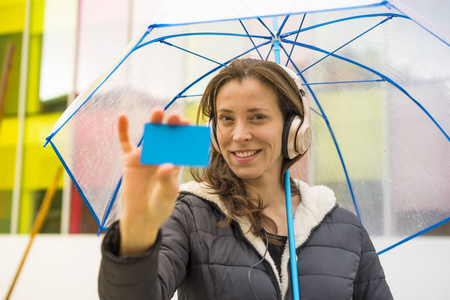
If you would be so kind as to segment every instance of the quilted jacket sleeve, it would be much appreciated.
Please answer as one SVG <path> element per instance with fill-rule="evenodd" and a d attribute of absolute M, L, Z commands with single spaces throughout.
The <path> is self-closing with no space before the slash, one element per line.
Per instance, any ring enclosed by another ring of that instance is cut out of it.
<path fill-rule="evenodd" d="M 159 233 L 156 243 L 144 254 L 139 256 L 119 257 L 120 236 L 118 222 L 114 223 L 105 235 L 102 245 L 102 255 L 98 283 L 98 292 L 101 299 L 171 299 L 177 288 L 184 280 L 189 260 L 189 235 L 192 224 L 192 213 L 186 202 L 178 201 L 171 216 L 164 224 Z"/>
<path fill-rule="evenodd" d="M 375 300 L 379 299 L 388 300 L 393 298 L 388 285 L 385 279 L 385 276 L 377 254 L 366 230 L 362 227 L 361 239 L 362 247 L 360 264 L 355 284 L 354 300 Z"/>

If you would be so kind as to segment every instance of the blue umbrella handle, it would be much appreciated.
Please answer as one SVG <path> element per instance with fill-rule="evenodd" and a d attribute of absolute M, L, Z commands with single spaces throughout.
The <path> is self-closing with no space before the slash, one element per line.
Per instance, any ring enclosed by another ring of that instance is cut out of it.
<path fill-rule="evenodd" d="M 276 39 L 272 42 L 274 43 L 273 52 L 274 50 L 275 62 L 278 64 L 280 64 L 280 52 L 279 41 L 280 40 Z M 276 35 L 278 35 L 278 29 L 277 18 L 275 17 L 272 18 L 273 24 L 273 28 L 275 32 Z"/>
<path fill-rule="evenodd" d="M 287 170 L 285 174 L 285 188 L 286 208 L 288 228 L 288 237 L 290 256 L 290 260 L 291 274 L 293 293 L 293 300 L 300 300 L 300 294 L 298 277 L 297 264 L 297 258 L 295 244 L 294 231 L 293 218 L 292 207 L 291 194 L 290 181 L 289 170 Z"/>
<path fill-rule="evenodd" d="M 288 233 L 288 237 L 290 256 L 291 278 L 292 282 L 293 296 L 293 300 L 300 300 L 300 294 L 298 278 L 297 263 L 297 258 L 295 246 L 295 242 L 293 220 L 292 205 L 291 196 L 290 179 L 289 170 L 287 170 L 285 174 L 285 187 L 286 209 L 287 215 Z M 280 65 L 279 41 L 275 38 L 273 50 L 274 48 L 275 62 Z M 272 17 L 273 24 L 273 28 L 276 35 L 278 35 L 278 30 L 277 17 Z"/>

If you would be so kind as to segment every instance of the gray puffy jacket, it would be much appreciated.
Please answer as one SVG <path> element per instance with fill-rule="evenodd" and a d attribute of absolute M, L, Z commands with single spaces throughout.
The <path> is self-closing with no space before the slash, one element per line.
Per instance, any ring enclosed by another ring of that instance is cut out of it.
<path fill-rule="evenodd" d="M 120 238 L 117 222 L 108 231 L 101 246 L 103 255 L 99 276 L 99 294 L 101 299 L 170 299 L 178 288 L 178 299 L 206 300 L 211 299 L 255 299 L 251 290 L 248 277 L 250 267 L 260 261 L 266 250 L 265 242 L 248 232 L 249 224 L 246 220 L 236 220 L 228 227 L 220 228 L 215 225 L 227 213 L 219 199 L 205 185 L 191 182 L 180 186 L 181 192 L 171 217 L 165 222 L 155 244 L 144 256 L 118 257 Z M 324 186 L 311 187 L 299 181 L 302 200 L 295 213 L 294 222 L 301 299 L 322 299 L 326 300 L 355 299 L 392 299 L 380 262 L 368 235 L 355 215 L 337 206 L 334 193 Z M 251 270 L 251 284 L 259 299 L 292 299 L 289 262 L 289 251 L 287 245 L 282 257 L 281 275 L 279 274 L 273 260 L 267 251 L 264 261 Z"/>

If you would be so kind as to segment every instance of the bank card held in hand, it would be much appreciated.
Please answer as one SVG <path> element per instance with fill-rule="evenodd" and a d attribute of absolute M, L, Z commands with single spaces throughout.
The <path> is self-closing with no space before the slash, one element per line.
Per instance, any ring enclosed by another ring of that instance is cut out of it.
<path fill-rule="evenodd" d="M 158 165 L 165 163 L 172 163 L 179 166 L 207 167 L 209 164 L 211 140 L 211 136 L 209 127 L 202 126 L 180 125 L 172 125 L 147 123 L 145 126 L 141 158 L 141 163 L 146 164 Z"/>

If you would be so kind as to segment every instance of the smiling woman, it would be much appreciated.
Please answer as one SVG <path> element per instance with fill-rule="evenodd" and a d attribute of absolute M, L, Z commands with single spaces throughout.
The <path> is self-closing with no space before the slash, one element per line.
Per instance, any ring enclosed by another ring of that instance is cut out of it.
<path fill-rule="evenodd" d="M 296 116 L 303 120 L 305 115 L 300 92 L 294 80 L 275 63 L 252 60 L 235 60 L 229 67 L 222 70 L 207 86 L 200 106 L 199 115 L 203 114 L 209 118 L 213 127 L 216 147 L 212 154 L 211 167 L 205 170 L 203 176 L 193 176 L 199 181 L 207 181 L 222 195 L 222 200 L 230 213 L 226 222 L 231 223 L 232 216 L 247 216 L 251 222 L 252 233 L 261 238 L 265 238 L 264 226 L 272 233 L 281 230 L 282 235 L 288 235 L 285 221 L 284 188 L 281 184 L 285 171 L 304 155 L 300 152 L 290 159 L 286 149 L 288 144 L 286 132 L 292 131 L 289 120 Z M 292 181 L 293 201 L 295 207 L 299 202 L 299 193 L 297 185 Z M 267 211 L 273 211 L 276 215 L 272 218 L 267 216 Z M 276 238 L 269 236 L 271 242 L 278 243 Z M 232 200 L 238 196 L 242 197 L 241 201 Z M 295 128 L 293 132 L 298 132 L 300 128 Z M 214 170 L 223 170 L 217 174 Z M 267 195 L 263 199 L 260 195 Z M 295 135 L 291 138 L 296 139 Z"/>
<path fill-rule="evenodd" d="M 99 293 L 101 299 L 170 299 L 178 288 L 178 299 L 292 299 L 290 274 L 288 269 L 289 251 L 286 246 L 287 224 L 285 193 L 281 175 L 304 155 L 301 150 L 293 157 L 287 154 L 288 144 L 294 144 L 293 149 L 304 149 L 303 138 L 297 134 L 305 132 L 302 123 L 308 124 L 303 104 L 303 96 L 291 75 L 275 63 L 249 59 L 233 61 L 209 82 L 201 101 L 198 115 L 207 116 L 213 128 L 214 149 L 212 153 L 210 166 L 201 172 L 193 172 L 195 180 L 177 187 L 177 177 L 179 168 L 169 164 L 153 166 L 139 164 L 140 149 L 132 145 L 129 138 L 127 117 L 123 115 L 119 118 L 119 136 L 124 157 L 123 194 L 123 213 L 119 222 L 114 223 L 105 236 L 102 247 L 103 256 L 99 278 Z M 310 187 L 305 182 L 291 180 L 291 195 L 294 219 L 298 274 L 302 299 L 392 299 L 380 262 L 367 233 L 356 216 L 337 206 L 333 191 L 326 187 Z M 153 123 L 163 123 L 164 110 L 155 110 L 149 119 Z M 177 113 L 167 117 L 167 124 L 176 125 L 185 123 Z"/>

